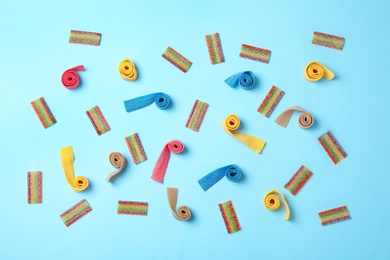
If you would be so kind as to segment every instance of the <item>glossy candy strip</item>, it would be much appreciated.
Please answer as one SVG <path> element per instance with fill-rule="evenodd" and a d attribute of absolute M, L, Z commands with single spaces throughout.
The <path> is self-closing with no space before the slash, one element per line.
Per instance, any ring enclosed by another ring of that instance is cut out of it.
<path fill-rule="evenodd" d="M 345 220 L 347 220 L 351 218 L 347 208 L 346 206 L 340 206 L 342 207 L 335 208 L 320 212 L 318 214 L 320 218 L 320 221 L 323 226 L 326 225 L 338 222 Z"/>
<path fill-rule="evenodd" d="M 206 191 L 219 181 L 225 176 L 230 181 L 235 182 L 239 181 L 242 175 L 242 171 L 241 170 L 237 165 L 233 164 L 232 165 L 228 165 L 217 169 L 211 172 L 200 179 L 198 181 L 199 184 L 204 191 Z"/>
<path fill-rule="evenodd" d="M 157 161 L 152 174 L 151 179 L 156 180 L 154 181 L 162 183 L 165 176 L 166 171 L 170 157 L 171 152 L 177 154 L 183 152 L 184 148 L 184 146 L 180 141 L 176 140 L 172 140 L 165 145 Z"/>
<path fill-rule="evenodd" d="M 223 203 L 218 204 L 223 219 L 228 233 L 230 234 L 238 231 L 241 230 L 241 227 L 236 214 L 233 204 L 231 200 L 228 201 Z"/>
<path fill-rule="evenodd" d="M 298 192 L 309 179 L 312 175 L 313 174 L 309 169 L 302 165 L 298 170 L 292 177 L 285 185 L 284 187 L 294 195 L 296 195 Z"/>
<path fill-rule="evenodd" d="M 40 171 L 33 171 L 27 173 L 28 193 L 28 202 L 29 204 L 33 204 L 42 203 L 42 172 Z"/>
<path fill-rule="evenodd" d="M 109 160 L 112 166 L 118 169 L 117 171 L 112 172 L 106 177 L 106 181 L 107 183 L 110 182 L 111 179 L 118 174 L 125 168 L 126 164 L 126 160 L 124 156 L 121 153 L 117 152 L 112 152 L 109 156 Z"/>
<path fill-rule="evenodd" d="M 318 45 L 331 48 L 338 50 L 342 50 L 345 40 L 343 37 L 336 36 L 315 31 L 313 34 L 312 43 Z"/>
<path fill-rule="evenodd" d="M 245 90 L 248 90 L 254 87 L 255 83 L 255 79 L 254 74 L 252 71 L 243 71 L 245 72 L 240 72 L 231 76 L 225 80 L 225 83 L 229 85 L 230 87 L 234 88 L 238 86 Z"/>
<path fill-rule="evenodd" d="M 110 126 L 108 124 L 99 107 L 97 106 L 96 106 L 86 111 L 86 113 L 96 131 L 98 135 L 100 135 L 110 130 Z"/>
<path fill-rule="evenodd" d="M 30 103 L 39 119 L 45 129 L 49 127 L 57 122 L 53 115 L 44 98 L 42 97 L 34 101 L 31 101 Z"/>
<path fill-rule="evenodd" d="M 259 112 L 264 115 L 264 116 L 269 117 L 277 105 L 284 94 L 284 91 L 274 86 L 272 86 L 267 95 L 262 102 L 257 110 L 257 112 Z"/>
<path fill-rule="evenodd" d="M 118 200 L 118 204 L 117 211 L 118 214 L 139 215 L 146 216 L 147 214 L 148 204 L 147 202 L 143 202 L 127 201 Z"/>
<path fill-rule="evenodd" d="M 323 65 L 315 61 L 312 61 L 305 67 L 304 72 L 304 76 L 306 80 L 313 82 L 315 82 L 319 80 L 323 77 L 324 77 L 328 80 L 332 80 L 335 76 L 335 74 L 329 69 Z"/>
<path fill-rule="evenodd" d="M 333 162 L 335 164 L 336 164 L 343 160 L 347 157 L 347 155 L 334 137 L 332 133 L 329 130 L 328 132 L 319 137 L 318 140 L 326 152 Z"/>
<path fill-rule="evenodd" d="M 212 64 L 216 64 L 224 62 L 224 57 L 222 49 L 220 40 L 219 33 L 216 33 L 208 35 L 205 36 L 206 40 L 206 42 L 210 58 L 210 60 Z"/>
<path fill-rule="evenodd" d="M 309 128 L 313 125 L 314 121 L 314 118 L 310 113 L 303 109 L 298 106 L 294 106 L 284 111 L 276 118 L 275 122 L 279 125 L 283 127 L 286 127 L 291 118 L 294 111 L 297 111 L 302 112 L 299 117 L 298 120 L 298 124 L 301 128 L 305 129 Z"/>
<path fill-rule="evenodd" d="M 101 35 L 100 33 L 81 31 L 75 30 L 71 30 L 70 34 L 69 43 L 85 44 L 88 45 L 100 46 Z"/>
<path fill-rule="evenodd" d="M 274 211 L 272 210 L 274 210 L 278 209 L 280 205 L 280 200 L 278 196 L 277 195 L 281 196 L 286 208 L 285 220 L 289 220 L 290 214 L 290 210 L 286 200 L 284 196 L 280 191 L 276 190 L 272 190 L 266 194 L 263 200 L 263 203 L 266 209 Z"/>
<path fill-rule="evenodd" d="M 137 78 L 138 74 L 136 68 L 134 64 L 130 59 L 127 58 L 123 60 L 122 61 L 119 66 L 118 70 L 121 77 L 125 80 L 135 81 Z"/>
<path fill-rule="evenodd" d="M 187 72 L 190 67 L 191 67 L 192 63 L 192 62 L 187 59 L 172 48 L 170 47 L 168 47 L 164 53 L 162 54 L 162 58 L 163 57 L 172 64 L 179 69 L 184 72 Z"/>
<path fill-rule="evenodd" d="M 125 140 L 130 152 L 134 163 L 137 164 L 147 160 L 147 158 L 143 147 L 140 139 L 138 133 L 136 133 L 124 138 L 126 139 Z"/>
<path fill-rule="evenodd" d="M 82 200 L 73 206 L 62 214 L 60 216 L 62 220 L 67 227 L 69 226 L 85 215 L 92 210 L 92 209 L 89 204 L 84 198 L 83 200 Z"/>
<path fill-rule="evenodd" d="M 239 128 L 240 124 L 240 120 L 237 115 L 232 114 L 228 116 L 227 116 L 223 122 L 222 124 L 222 128 L 223 128 L 225 132 L 239 140 L 241 142 L 252 150 L 257 153 L 260 153 L 264 147 L 266 143 L 262 140 L 258 138 L 248 134 L 237 132 L 235 131 Z"/>
<path fill-rule="evenodd" d="M 161 109 L 165 109 L 169 107 L 171 101 L 169 96 L 166 94 L 161 92 L 157 92 L 157 93 L 150 94 L 132 99 L 124 101 L 125 110 L 128 112 L 131 112 L 148 106 L 154 103 L 156 104 L 157 108 Z"/>
<path fill-rule="evenodd" d="M 191 213 L 190 209 L 186 206 L 179 206 L 175 212 L 178 196 L 178 189 L 176 188 L 172 188 L 168 187 L 167 190 L 167 195 L 169 204 L 172 214 L 177 220 L 186 221 L 190 219 L 191 217 Z"/>
<path fill-rule="evenodd" d="M 62 164 L 64 171 L 65 176 L 68 183 L 74 191 L 79 192 L 83 191 L 84 190 L 88 187 L 89 183 L 88 179 L 84 176 L 79 176 L 75 177 L 74 174 L 74 157 L 73 150 L 72 146 L 68 146 L 60 149 L 60 152 Z"/>
<path fill-rule="evenodd" d="M 186 127 L 195 131 L 198 132 L 204 117 L 209 105 L 207 103 L 197 100 L 196 100 L 193 106 L 190 114 L 185 125 L 185 127 Z"/>
<path fill-rule="evenodd" d="M 269 50 L 264 49 L 252 46 L 246 44 L 242 44 L 240 52 L 240 57 L 249 59 L 262 62 L 264 63 L 268 63 L 270 58 L 271 51 Z"/>

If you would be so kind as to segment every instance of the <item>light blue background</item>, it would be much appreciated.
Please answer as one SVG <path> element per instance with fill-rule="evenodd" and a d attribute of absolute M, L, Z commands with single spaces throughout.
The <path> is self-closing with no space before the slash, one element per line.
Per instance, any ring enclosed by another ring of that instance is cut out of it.
<path fill-rule="evenodd" d="M 389 51 L 389 1 L 186 1 L 48 1 L 15 1 L 1 0 L 0 7 L 1 169 L 0 259 L 112 259 L 116 258 L 143 259 L 389 259 L 389 178 L 388 99 L 390 93 L 388 83 Z M 268 142 L 260 155 L 254 153 L 222 130 L 221 123 L 231 113 L 237 114 L 243 122 L 240 131 L 254 135 Z M 90 181 L 92 187 L 81 193 L 75 193 L 65 181 L 59 154 L 60 147 L 73 145 L 76 175 L 85 175 Z M 231 163 L 239 164 L 245 176 L 243 181 L 234 184 L 224 179 L 205 193 L 196 181 L 212 170 Z M 164 183 L 160 185 L 149 178 L 164 144 L 173 139 L 180 139 L 187 146 L 184 154 L 172 155 Z M 169 110 L 159 110 L 153 105 L 142 110 L 126 114 L 123 104 L 124 100 L 160 91 L 170 94 L 173 104 Z M 302 130 L 296 125 L 296 113 L 285 130 L 273 122 L 279 113 L 295 104 L 313 113 L 317 124 L 309 130 Z M 330 129 L 349 156 L 339 164 L 334 166 L 316 139 Z M 263 196 L 272 188 L 284 192 L 291 208 L 291 221 L 284 221 L 284 209 L 273 212 L 265 210 L 262 203 Z M 27 205 L 26 171 L 43 171 L 43 204 Z M 166 197 L 166 187 L 179 187 L 178 204 L 190 206 L 194 218 L 187 222 L 176 221 L 171 215 Z M 313 60 L 323 63 L 336 73 L 335 80 L 310 83 L 304 79 L 302 73 L 306 64 Z M 217 204 L 232 199 L 242 228 L 240 232 L 228 236 Z M 253 70 L 259 83 L 253 90 L 231 89 L 223 80 L 238 71 Z M 94 210 L 66 229 L 59 215 L 85 197 Z M 48 129 L 43 129 L 29 102 L 42 96 L 45 98 L 58 122 Z M 273 84 L 286 92 L 269 119 L 255 111 Z M 184 127 L 195 98 L 207 102 L 210 106 L 198 133 Z M 315 173 L 296 197 L 282 187 L 302 164 Z M 317 212 L 346 204 L 351 215 L 351 220 L 322 227 Z M 149 203 L 148 217 L 117 215 L 116 210 L 118 200 L 145 201 Z M 211 66 L 204 35 L 219 32 L 226 62 Z M 345 37 L 344 49 L 339 51 L 311 44 L 313 30 Z M 136 132 L 140 135 L 148 160 L 138 165 L 133 164 L 124 137 Z M 269 65 L 238 57 L 242 43 L 272 50 Z M 96 105 L 100 107 L 112 129 L 101 136 L 97 135 L 84 112 Z M 100 47 L 67 43 L 71 29 L 102 33 Z M 128 160 L 128 167 L 113 183 L 105 184 L 106 175 L 114 170 L 107 160 L 112 151 L 122 152 Z M 80 64 L 86 66 L 86 72 L 79 73 L 83 84 L 76 90 L 70 91 L 63 87 L 60 79 L 64 70 Z M 189 72 L 183 73 L 160 56 L 169 45 L 193 62 Z M 127 57 L 135 61 L 140 76 L 136 82 L 123 81 L 116 70 L 120 61 Z"/>

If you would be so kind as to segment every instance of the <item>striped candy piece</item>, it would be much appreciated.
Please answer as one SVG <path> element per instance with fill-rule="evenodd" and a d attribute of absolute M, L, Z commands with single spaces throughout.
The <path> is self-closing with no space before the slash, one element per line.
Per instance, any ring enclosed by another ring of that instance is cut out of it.
<path fill-rule="evenodd" d="M 134 163 L 137 164 L 147 160 L 147 158 L 143 147 L 139 137 L 138 133 L 136 133 L 124 138 L 126 142 L 132 157 Z"/>
<path fill-rule="evenodd" d="M 241 226 L 240 225 L 233 206 L 232 201 L 229 200 L 229 201 L 219 204 L 219 208 L 221 212 L 227 231 L 230 234 L 235 232 L 241 230 Z"/>
<path fill-rule="evenodd" d="M 89 45 L 100 46 L 101 35 L 100 33 L 81 31 L 75 30 L 71 30 L 70 34 L 69 43 L 84 44 Z"/>
<path fill-rule="evenodd" d="M 124 201 L 118 200 L 118 204 L 117 213 L 120 214 L 139 215 L 147 216 L 148 203 L 146 202 L 125 201 Z"/>
<path fill-rule="evenodd" d="M 86 113 L 96 131 L 98 135 L 100 135 L 110 130 L 110 127 L 107 122 L 105 118 L 101 112 L 100 108 L 97 106 L 96 106 L 86 111 Z"/>
<path fill-rule="evenodd" d="M 328 132 L 319 137 L 318 139 L 320 143 L 326 152 L 333 162 L 335 164 L 339 163 L 341 161 L 347 157 L 347 155 L 334 137 L 330 131 L 328 131 Z"/>
<path fill-rule="evenodd" d="M 204 117 L 209 105 L 207 103 L 197 100 L 196 100 L 193 106 L 190 114 L 188 118 L 185 126 L 190 129 L 194 130 L 194 131 L 198 132 L 199 129 Z"/>
<path fill-rule="evenodd" d="M 53 115 L 44 98 L 42 97 L 34 101 L 29 102 L 32 106 L 40 121 L 45 129 L 49 127 L 57 122 Z"/>
<path fill-rule="evenodd" d="M 212 64 L 216 64 L 224 62 L 224 57 L 222 49 L 220 40 L 219 33 L 215 33 L 215 34 L 206 35 L 205 38 L 206 38 L 206 42 L 210 58 Z"/>
<path fill-rule="evenodd" d="M 262 62 L 264 63 L 268 63 L 270 58 L 271 51 L 269 50 L 256 47 L 244 44 L 243 43 L 240 52 L 240 57 L 249 59 Z"/>
<path fill-rule="evenodd" d="M 72 207 L 70 208 L 62 214 L 60 216 L 62 220 L 67 227 L 69 226 L 85 215 L 92 210 L 92 209 L 89 204 L 85 199 L 83 199 Z"/>
<path fill-rule="evenodd" d="M 28 191 L 28 202 L 29 204 L 33 204 L 42 203 L 42 172 L 40 171 L 32 171 L 34 172 L 29 172 L 27 173 Z"/>
<path fill-rule="evenodd" d="M 302 165 L 298 170 L 292 177 L 285 185 L 284 187 L 294 195 L 296 195 L 298 192 L 309 179 L 312 175 L 313 174 L 309 169 Z"/>
<path fill-rule="evenodd" d="M 192 63 L 192 62 L 187 59 L 172 48 L 170 47 L 168 47 L 164 53 L 161 55 L 172 64 L 184 72 L 187 72 L 190 67 L 191 67 Z"/>
<path fill-rule="evenodd" d="M 323 226 L 326 225 L 350 219 L 350 215 L 346 206 L 340 206 L 342 207 L 335 208 L 328 210 L 320 212 L 318 214 L 320 218 L 320 221 Z"/>
<path fill-rule="evenodd" d="M 315 31 L 313 35 L 312 42 L 312 44 L 314 44 L 326 47 L 332 48 L 338 50 L 342 50 L 345 40 L 343 37 L 340 37 L 328 34 L 317 32 Z"/>
<path fill-rule="evenodd" d="M 269 117 L 277 105 L 284 94 L 284 91 L 274 86 L 272 86 L 267 95 L 259 107 L 257 111 L 264 115 L 264 116 Z"/>

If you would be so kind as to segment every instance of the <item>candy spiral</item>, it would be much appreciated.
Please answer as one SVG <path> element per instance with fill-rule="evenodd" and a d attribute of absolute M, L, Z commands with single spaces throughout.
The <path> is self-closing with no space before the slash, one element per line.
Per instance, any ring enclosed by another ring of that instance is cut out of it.
<path fill-rule="evenodd" d="M 312 126 L 314 122 L 314 118 L 313 117 L 310 113 L 305 112 L 301 114 L 298 119 L 298 124 L 300 127 L 305 129 L 310 127 Z"/>
<path fill-rule="evenodd" d="M 291 118 L 294 111 L 297 111 L 302 112 L 298 118 L 298 125 L 302 128 L 306 129 L 311 127 L 312 126 L 314 122 L 314 118 L 310 113 L 303 109 L 298 106 L 294 106 L 284 111 L 276 118 L 275 122 L 281 126 L 286 127 Z"/>
<path fill-rule="evenodd" d="M 167 145 L 169 150 L 174 153 L 177 154 L 181 153 L 184 149 L 184 147 L 183 143 L 182 143 L 178 140 L 174 140 L 170 141 Z"/>
<path fill-rule="evenodd" d="M 171 101 L 169 96 L 167 94 L 163 93 L 159 93 L 155 95 L 154 101 L 156 105 L 159 109 L 165 109 L 169 107 Z"/>
<path fill-rule="evenodd" d="M 304 74 L 305 79 L 312 82 L 315 82 L 319 80 L 324 76 L 327 80 L 330 80 L 334 78 L 334 73 L 326 67 L 321 64 L 317 62 L 313 61 L 314 62 L 311 62 L 305 67 Z"/>
<path fill-rule="evenodd" d="M 277 195 L 281 196 L 286 208 L 286 211 L 285 220 L 288 220 L 290 216 L 290 210 L 286 200 L 283 194 L 277 190 L 272 190 L 266 194 L 264 198 L 263 203 L 266 209 L 271 210 L 275 210 L 279 208 L 280 204 L 280 200 L 278 196 Z"/>
<path fill-rule="evenodd" d="M 151 179 L 161 183 L 163 182 L 168 165 L 170 157 L 170 152 L 177 154 L 181 153 L 184 149 L 184 145 L 178 140 L 172 140 L 165 145 L 156 163 L 151 176 Z"/>
<path fill-rule="evenodd" d="M 124 101 L 125 108 L 127 112 L 131 112 L 148 106 L 154 103 L 160 109 L 165 109 L 169 107 L 171 102 L 171 101 L 170 97 L 166 94 L 161 92 L 156 92 L 158 93 L 155 93 L 143 96 L 128 100 Z"/>
<path fill-rule="evenodd" d="M 198 181 L 199 184 L 204 191 L 206 191 L 218 182 L 224 177 L 226 177 L 229 181 L 233 182 L 237 182 L 241 179 L 242 175 L 242 171 L 241 170 L 237 165 L 233 164 L 225 166 L 224 166 L 217 169 L 209 173 L 200 179 Z"/>
<path fill-rule="evenodd" d="M 189 220 L 191 217 L 191 212 L 188 206 L 179 206 L 177 209 L 177 211 L 175 211 L 176 206 L 178 197 L 178 189 L 176 188 L 172 188 L 168 187 L 166 191 L 167 191 L 167 195 L 169 204 L 173 217 L 178 220 L 185 221 Z"/>
<path fill-rule="evenodd" d="M 234 131 L 239 128 L 240 124 L 240 120 L 237 115 L 232 114 L 228 116 L 227 116 L 223 122 L 222 123 L 222 128 L 223 128 L 225 132 L 239 140 L 242 143 L 252 150 L 257 153 L 260 153 L 264 147 L 266 143 L 262 140 L 257 138 L 251 135 Z"/>
<path fill-rule="evenodd" d="M 62 164 L 64 171 L 65 177 L 68 183 L 74 191 L 79 192 L 80 192 L 84 190 L 88 187 L 89 183 L 89 182 L 87 178 L 83 176 L 74 176 L 74 157 L 73 150 L 72 146 L 68 146 L 60 149 L 60 152 Z"/>
<path fill-rule="evenodd" d="M 225 174 L 226 178 L 230 181 L 235 182 L 239 181 L 242 176 L 242 172 L 240 168 L 236 165 L 231 165 L 226 169 Z"/>
<path fill-rule="evenodd" d="M 88 179 L 84 176 L 78 176 L 74 178 L 72 184 L 73 182 L 73 187 L 72 187 L 76 192 L 80 192 L 84 190 L 88 187 L 89 183 Z"/>
<path fill-rule="evenodd" d="M 179 206 L 177 210 L 176 214 L 179 219 L 179 220 L 186 221 L 191 218 L 191 213 L 190 209 L 186 206 Z"/>
<path fill-rule="evenodd" d="M 255 83 L 255 77 L 253 72 L 251 71 L 243 71 L 245 72 L 240 72 L 231 76 L 225 80 L 225 83 L 229 85 L 230 87 L 234 88 L 238 86 L 239 86 L 245 90 L 248 90 L 254 87 Z"/>
<path fill-rule="evenodd" d="M 224 126 L 230 131 L 234 131 L 238 129 L 240 125 L 240 120 L 237 115 L 232 114 L 228 116 L 227 116 L 224 122 Z"/>
<path fill-rule="evenodd" d="M 109 156 L 109 161 L 113 167 L 117 168 L 118 170 L 111 173 L 107 176 L 106 181 L 108 183 L 112 177 L 113 177 L 118 174 L 124 169 L 126 165 L 126 160 L 122 153 L 116 152 L 112 152 Z"/>
<path fill-rule="evenodd" d="M 138 75 L 137 72 L 136 68 L 134 64 L 129 58 L 125 59 L 120 63 L 118 70 L 121 77 L 125 80 L 135 81 L 136 80 Z"/>
<path fill-rule="evenodd" d="M 255 83 L 255 78 L 253 72 L 249 71 L 247 71 L 243 73 L 240 75 L 239 81 L 239 85 L 245 90 L 248 90 L 254 87 Z"/>
<path fill-rule="evenodd" d="M 73 90 L 77 88 L 80 84 L 80 79 L 78 73 L 77 75 L 77 71 L 85 71 L 85 69 L 83 65 L 80 65 L 73 68 L 66 70 L 62 75 L 62 84 L 68 89 Z"/>

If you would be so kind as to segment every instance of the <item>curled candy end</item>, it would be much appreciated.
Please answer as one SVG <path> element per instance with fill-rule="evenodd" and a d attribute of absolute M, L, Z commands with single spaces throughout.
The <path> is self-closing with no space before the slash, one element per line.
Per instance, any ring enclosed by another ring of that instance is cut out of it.
<path fill-rule="evenodd" d="M 191 217 L 191 213 L 190 209 L 186 206 L 181 206 L 179 207 L 178 207 L 177 211 L 177 215 L 180 220 L 185 221 L 189 220 Z"/>
<path fill-rule="evenodd" d="M 164 93 L 160 93 L 155 96 L 155 102 L 156 106 L 160 109 L 165 109 L 169 107 L 171 102 L 171 101 L 170 97 L 166 94 Z"/>
<path fill-rule="evenodd" d="M 73 183 L 73 188 L 76 192 L 80 192 L 84 190 L 89 186 L 89 182 L 87 178 L 83 176 L 78 176 L 74 178 Z"/>
<path fill-rule="evenodd" d="M 168 147 L 170 151 L 176 154 L 178 154 L 184 151 L 184 147 L 185 148 L 183 143 L 178 140 L 173 140 L 168 143 Z"/>
<path fill-rule="evenodd" d="M 237 130 L 239 128 L 240 124 L 240 120 L 236 115 L 232 114 L 225 118 L 224 124 L 227 129 L 231 131 Z"/>

